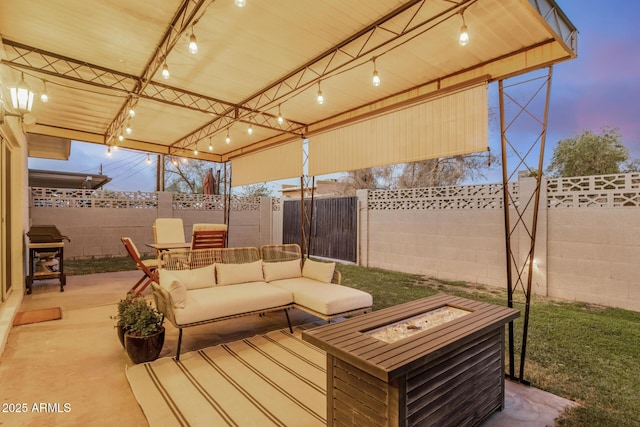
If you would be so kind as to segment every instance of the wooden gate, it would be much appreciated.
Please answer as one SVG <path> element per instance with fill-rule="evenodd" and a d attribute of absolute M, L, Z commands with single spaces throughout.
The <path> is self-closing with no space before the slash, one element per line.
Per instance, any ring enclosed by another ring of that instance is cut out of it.
<path fill-rule="evenodd" d="M 311 200 L 305 200 L 305 208 L 307 219 L 312 219 L 311 224 L 305 223 L 305 235 L 310 238 L 309 253 L 316 256 L 355 262 L 357 252 L 357 197 L 341 197 L 339 198 L 316 198 L 313 202 L 313 212 L 311 212 Z M 296 243 L 301 245 L 301 211 L 300 200 L 284 201 L 283 211 L 283 243 Z"/>

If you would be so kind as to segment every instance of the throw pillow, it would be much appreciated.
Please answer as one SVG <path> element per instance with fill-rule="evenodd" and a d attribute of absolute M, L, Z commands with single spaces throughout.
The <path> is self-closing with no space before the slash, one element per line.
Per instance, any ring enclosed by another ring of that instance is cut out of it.
<path fill-rule="evenodd" d="M 302 276 L 311 279 L 319 281 L 325 283 L 330 283 L 335 269 L 335 262 L 322 262 L 314 261 L 310 259 L 306 259 L 303 266 L 302 272 Z"/>
<path fill-rule="evenodd" d="M 216 264 L 217 283 L 221 286 L 243 283 L 264 281 L 264 278 L 262 268 L 262 261 L 260 260 L 251 263 L 233 264 Z"/>
<path fill-rule="evenodd" d="M 170 285 L 173 280 L 177 280 L 183 283 L 187 290 L 197 289 L 211 287 L 215 286 L 215 264 L 213 264 L 208 266 L 189 270 L 171 270 L 159 269 L 160 284 L 166 287 Z"/>
<path fill-rule="evenodd" d="M 172 302 L 173 307 L 178 309 L 182 309 L 186 307 L 187 291 L 186 286 L 182 282 L 178 280 L 173 280 L 169 286 L 168 291 L 170 295 Z"/>
<path fill-rule="evenodd" d="M 263 262 L 262 265 L 265 281 L 268 282 L 284 279 L 301 277 L 300 260 L 290 260 L 292 261 L 272 262 Z"/>

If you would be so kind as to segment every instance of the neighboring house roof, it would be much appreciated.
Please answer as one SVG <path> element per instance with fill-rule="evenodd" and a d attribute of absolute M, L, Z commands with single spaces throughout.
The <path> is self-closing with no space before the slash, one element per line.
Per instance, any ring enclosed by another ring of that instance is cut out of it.
<path fill-rule="evenodd" d="M 79 189 L 99 189 L 111 181 L 110 177 L 104 175 L 56 171 L 39 170 L 29 169 L 28 179 L 30 187 L 62 188 Z"/>

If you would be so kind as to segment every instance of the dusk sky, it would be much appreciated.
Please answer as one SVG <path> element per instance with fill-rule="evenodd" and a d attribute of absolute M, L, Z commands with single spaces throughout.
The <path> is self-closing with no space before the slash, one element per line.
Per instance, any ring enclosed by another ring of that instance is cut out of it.
<path fill-rule="evenodd" d="M 546 167 L 556 144 L 559 140 L 578 135 L 586 129 L 598 134 L 606 126 L 617 128 L 622 136 L 622 143 L 629 149 L 632 159 L 640 159 L 640 46 L 638 42 L 637 27 L 640 17 L 640 0 L 556 0 L 560 7 L 578 29 L 578 59 L 554 65 L 553 72 L 547 140 L 545 153 Z M 103 173 L 113 178 L 107 189 L 120 190 L 155 191 L 155 168 L 146 164 L 147 154 L 119 151 L 110 158 L 105 157 L 104 146 L 73 142 L 70 161 L 59 161 L 29 158 L 29 167 L 34 169 L 63 170 L 72 172 L 97 173 L 102 163 Z M 489 144 L 494 154 L 499 155 L 500 146 L 499 135 L 490 135 Z M 486 182 L 500 182 L 500 175 L 495 169 L 487 175 Z M 497 97 L 492 96 L 498 91 L 494 87 L 490 93 L 492 108 L 497 108 Z"/>

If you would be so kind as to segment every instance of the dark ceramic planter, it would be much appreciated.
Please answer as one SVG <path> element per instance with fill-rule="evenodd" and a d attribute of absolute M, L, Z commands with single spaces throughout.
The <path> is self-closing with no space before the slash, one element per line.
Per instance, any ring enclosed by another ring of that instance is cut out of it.
<path fill-rule="evenodd" d="M 124 338 L 125 348 L 131 360 L 135 363 L 142 363 L 152 361 L 156 359 L 161 351 L 164 343 L 165 331 L 164 326 L 161 331 L 153 335 L 142 337 L 133 336 L 127 333 L 124 334 Z"/>
<path fill-rule="evenodd" d="M 116 326 L 117 335 L 120 342 L 123 348 L 125 348 L 125 343 L 124 339 L 125 331 L 124 327 L 122 324 L 118 323 Z"/>

